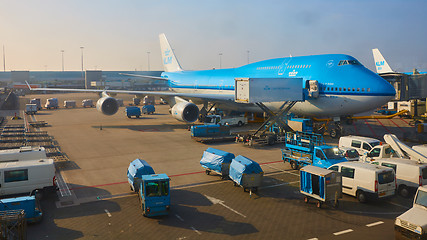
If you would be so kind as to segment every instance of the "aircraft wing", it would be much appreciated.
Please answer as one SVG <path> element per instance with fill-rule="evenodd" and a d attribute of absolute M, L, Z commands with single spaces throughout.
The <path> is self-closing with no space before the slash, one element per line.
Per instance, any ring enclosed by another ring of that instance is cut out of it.
<path fill-rule="evenodd" d="M 106 89 L 102 90 L 98 89 L 76 89 L 54 88 L 33 88 L 27 83 L 29 89 L 33 91 L 50 91 L 73 92 L 85 92 L 100 93 L 104 92 L 109 93 L 119 93 L 139 95 L 161 96 L 168 96 L 173 97 L 175 96 L 190 99 L 195 99 L 211 101 L 234 101 L 234 95 L 213 94 L 193 93 L 180 93 L 169 91 L 144 91 L 122 90 L 110 90 Z"/>
<path fill-rule="evenodd" d="M 158 80 L 168 81 L 168 79 L 166 78 L 153 76 L 145 75 L 133 74 L 123 73 L 119 73 L 119 75 L 129 76 L 136 77 L 146 78 Z"/>

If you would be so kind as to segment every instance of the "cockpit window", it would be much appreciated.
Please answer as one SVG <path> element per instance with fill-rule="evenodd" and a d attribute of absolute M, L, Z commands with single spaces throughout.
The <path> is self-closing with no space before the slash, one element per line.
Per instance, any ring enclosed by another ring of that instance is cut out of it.
<path fill-rule="evenodd" d="M 341 60 L 338 65 L 338 66 L 347 65 L 362 65 L 356 60 Z"/>

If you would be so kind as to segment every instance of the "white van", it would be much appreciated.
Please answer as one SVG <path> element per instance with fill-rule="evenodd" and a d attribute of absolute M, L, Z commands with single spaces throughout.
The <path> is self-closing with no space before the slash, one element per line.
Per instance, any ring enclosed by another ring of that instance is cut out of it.
<path fill-rule="evenodd" d="M 393 169 L 386 167 L 374 165 L 369 163 L 359 162 L 340 162 L 342 163 L 335 164 L 328 168 L 328 169 L 340 172 L 342 176 L 342 192 L 349 195 L 356 196 L 359 202 L 365 202 L 369 199 L 377 199 L 392 196 L 395 194 L 396 186 L 395 174 Z"/>
<path fill-rule="evenodd" d="M 369 152 L 372 148 L 378 145 L 380 145 L 381 142 L 378 140 L 373 138 L 358 136 L 348 135 L 350 136 L 346 136 L 340 137 L 339 142 L 339 148 L 345 147 L 349 147 L 354 148 L 359 152 L 359 155 L 363 155 L 365 152 Z"/>
<path fill-rule="evenodd" d="M 371 163 L 383 166 L 393 168 L 396 174 L 397 182 L 397 187 L 398 193 L 404 197 L 408 197 L 410 193 L 414 194 L 418 187 L 421 186 L 427 185 L 427 163 L 420 163 L 416 161 L 407 159 L 395 158 L 389 159 L 378 159 Z"/>
<path fill-rule="evenodd" d="M 18 194 L 31 193 L 35 190 L 56 190 L 55 177 L 55 169 L 53 159 L 43 159 L 41 160 L 30 160 L 24 161 L 4 162 L 0 163 L 0 196 Z"/>
<path fill-rule="evenodd" d="M 20 161 L 25 160 L 27 160 L 47 159 L 47 157 L 46 152 L 44 147 L 39 147 L 25 146 L 20 148 L 12 149 L 0 150 L 0 162 Z"/>

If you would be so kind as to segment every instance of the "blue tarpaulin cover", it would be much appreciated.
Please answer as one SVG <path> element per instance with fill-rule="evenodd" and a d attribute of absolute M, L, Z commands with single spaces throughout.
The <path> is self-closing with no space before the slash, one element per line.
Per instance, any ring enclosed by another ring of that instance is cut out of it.
<path fill-rule="evenodd" d="M 139 178 L 140 179 L 142 175 L 148 175 L 155 174 L 154 170 L 153 169 L 145 160 L 137 159 L 130 163 L 127 173 L 129 183 L 134 186 L 134 188 L 136 191 L 139 185 L 139 182 L 135 182 L 135 178 Z"/>
<path fill-rule="evenodd" d="M 231 153 L 216 149 L 212 148 L 209 148 L 204 151 L 202 159 L 201 158 L 200 163 L 204 168 L 208 168 L 215 171 L 220 172 L 224 172 L 222 171 L 222 167 L 223 163 L 231 163 L 231 162 L 235 157 L 235 155 Z M 227 172 L 229 171 L 224 171 Z"/>
<path fill-rule="evenodd" d="M 242 184 L 242 175 L 245 174 L 256 174 L 263 173 L 263 171 L 259 164 L 256 162 L 243 156 L 239 155 L 231 162 L 230 167 L 229 175 L 231 179 L 232 179 L 239 184 Z"/>

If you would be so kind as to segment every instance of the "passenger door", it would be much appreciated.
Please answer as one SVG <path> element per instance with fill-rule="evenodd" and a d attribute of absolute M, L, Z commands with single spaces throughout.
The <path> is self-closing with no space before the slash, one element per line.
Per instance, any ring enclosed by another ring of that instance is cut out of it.
<path fill-rule="evenodd" d="M 357 188 L 354 181 L 355 170 L 354 168 L 346 167 L 342 166 L 340 171 L 342 176 L 342 192 L 354 196 L 357 189 Z"/>

